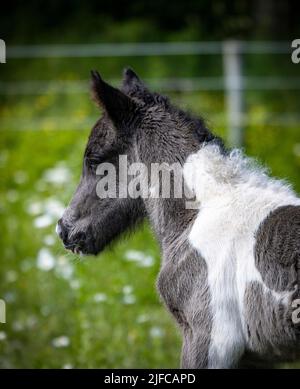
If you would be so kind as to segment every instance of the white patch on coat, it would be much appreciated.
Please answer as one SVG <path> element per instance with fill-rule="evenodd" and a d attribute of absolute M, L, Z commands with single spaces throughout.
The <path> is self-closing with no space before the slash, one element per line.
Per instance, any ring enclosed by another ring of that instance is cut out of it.
<path fill-rule="evenodd" d="M 190 231 L 189 239 L 192 245 L 206 261 L 208 270 L 208 280 L 211 296 L 211 307 L 213 318 L 211 340 L 209 355 L 209 368 L 223 368 L 230 367 L 237 363 L 247 344 L 247 333 L 244 321 L 244 298 L 247 285 L 251 282 L 256 281 L 260 283 L 265 291 L 270 291 L 276 300 L 286 303 L 290 300 L 292 292 L 277 293 L 269 289 L 263 282 L 261 275 L 255 265 L 254 251 L 255 243 L 255 234 L 262 221 L 276 208 L 287 205 L 300 205 L 300 201 L 290 187 L 283 181 L 272 179 L 268 176 L 267 172 L 258 166 L 252 159 L 244 157 L 240 150 L 233 150 L 230 154 L 224 155 L 218 146 L 206 144 L 197 153 L 190 156 L 184 166 L 184 175 L 186 183 L 193 192 L 200 204 L 199 213 Z"/>

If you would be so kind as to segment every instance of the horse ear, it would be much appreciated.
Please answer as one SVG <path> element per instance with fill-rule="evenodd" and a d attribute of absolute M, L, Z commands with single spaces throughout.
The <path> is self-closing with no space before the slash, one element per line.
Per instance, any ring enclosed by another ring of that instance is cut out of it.
<path fill-rule="evenodd" d="M 134 96 L 136 94 L 138 95 L 147 92 L 147 89 L 145 85 L 139 78 L 135 72 L 130 68 L 125 68 L 123 72 L 123 80 L 122 89 L 126 94 Z"/>
<path fill-rule="evenodd" d="M 91 85 L 92 97 L 98 106 L 104 109 L 115 124 L 119 124 L 125 121 L 137 107 L 135 102 L 128 96 L 119 90 L 106 83 L 101 77 L 97 71 L 91 71 Z"/>

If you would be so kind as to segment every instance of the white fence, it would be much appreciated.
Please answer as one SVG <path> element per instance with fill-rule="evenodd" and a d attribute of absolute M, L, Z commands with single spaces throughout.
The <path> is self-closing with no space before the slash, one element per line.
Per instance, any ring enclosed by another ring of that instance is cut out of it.
<path fill-rule="evenodd" d="M 0 299 L 0 323 L 6 323 L 6 305 L 4 300 Z"/>
<path fill-rule="evenodd" d="M 223 42 L 184 42 L 148 43 L 99 44 L 24 46 L 7 47 L 7 62 L 5 66 L 9 66 L 9 59 L 42 58 L 78 58 L 101 57 L 117 57 L 199 55 L 223 55 L 223 73 L 220 77 L 163 79 L 148 80 L 152 87 L 165 91 L 224 90 L 226 94 L 228 123 L 229 132 L 228 136 L 230 143 L 234 146 L 241 146 L 243 142 L 244 125 L 246 121 L 244 95 L 244 90 L 254 89 L 259 90 L 276 90 L 287 89 L 300 90 L 300 77 L 249 77 L 243 75 L 242 58 L 244 54 L 278 54 L 291 56 L 291 42 L 260 42 L 227 41 Z M 0 82 L 0 94 L 33 94 L 56 93 L 82 93 L 87 92 L 87 80 L 79 81 L 30 81 L 14 83 L 10 82 Z M 283 125 L 289 125 L 289 120 L 282 120 L 277 121 Z M 300 122 L 298 115 L 289 115 L 296 117 L 296 123 Z"/>
<path fill-rule="evenodd" d="M 99 57 L 141 56 L 151 56 L 158 55 L 162 56 L 169 55 L 190 55 L 219 54 L 223 52 L 224 42 L 214 41 L 209 42 L 193 42 L 141 43 L 133 43 L 85 44 L 51 45 L 43 45 L 7 47 L 7 54 L 8 58 L 47 58 L 54 57 L 58 58 Z M 267 42 L 261 41 L 257 42 L 253 41 L 252 42 L 238 41 L 239 49 L 239 53 L 272 54 L 283 54 L 291 52 L 291 42 Z"/>

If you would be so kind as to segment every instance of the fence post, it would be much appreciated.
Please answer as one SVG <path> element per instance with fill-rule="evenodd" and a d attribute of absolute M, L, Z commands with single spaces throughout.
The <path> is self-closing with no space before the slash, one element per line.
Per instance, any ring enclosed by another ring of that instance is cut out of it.
<path fill-rule="evenodd" d="M 0 323 L 6 323 L 6 306 L 4 300 L 1 300 L 0 298 Z"/>
<path fill-rule="evenodd" d="M 228 140 L 231 147 L 242 147 L 244 143 L 244 107 L 243 84 L 242 65 L 241 42 L 237 41 L 225 41 L 223 44 L 223 57 L 224 79 L 225 87 L 228 122 L 228 126 L 229 130 L 228 135 Z"/>

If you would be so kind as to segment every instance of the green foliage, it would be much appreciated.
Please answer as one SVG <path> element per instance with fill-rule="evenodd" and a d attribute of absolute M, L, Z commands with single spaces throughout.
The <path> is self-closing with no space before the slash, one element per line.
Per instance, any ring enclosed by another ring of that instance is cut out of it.
<path fill-rule="evenodd" d="M 267 5 L 259 0 L 250 1 L 244 0 L 190 0 L 170 2 L 166 0 L 143 1 L 139 0 L 106 1 L 92 0 L 85 2 L 77 0 L 70 1 L 53 0 L 42 4 L 37 0 L 29 0 L 25 2 L 20 0 L 6 4 L 0 15 L 1 37 L 11 42 L 24 43 L 56 42 L 101 41 L 114 41 L 121 30 L 121 35 L 117 41 L 143 41 L 154 40 L 158 41 L 170 39 L 169 33 L 176 35 L 181 39 L 191 39 L 191 31 L 195 39 L 216 40 L 229 38 L 248 39 L 291 39 L 299 36 L 299 28 L 297 2 L 278 0 L 268 0 Z M 142 30 L 140 26 L 147 27 Z"/>

